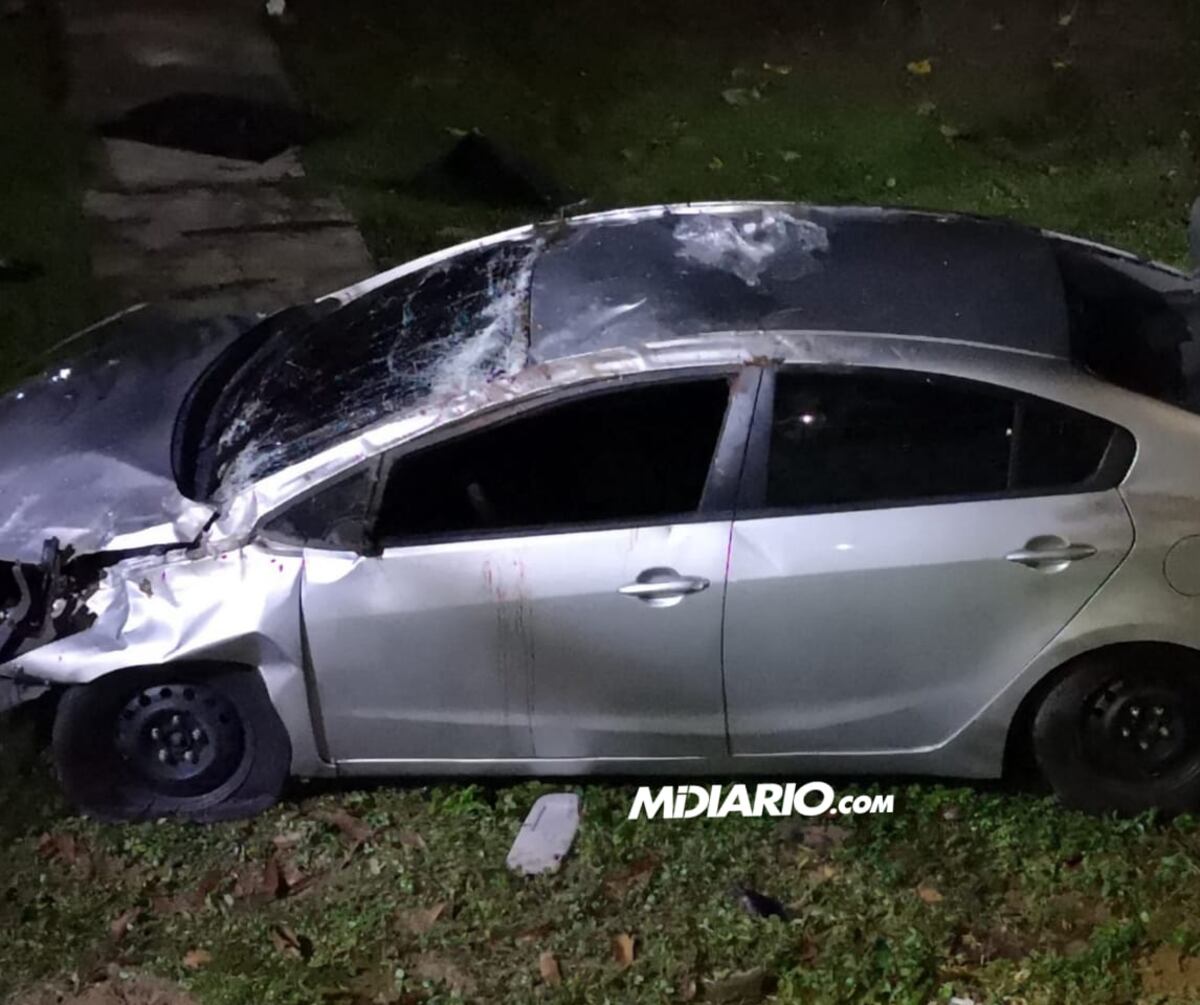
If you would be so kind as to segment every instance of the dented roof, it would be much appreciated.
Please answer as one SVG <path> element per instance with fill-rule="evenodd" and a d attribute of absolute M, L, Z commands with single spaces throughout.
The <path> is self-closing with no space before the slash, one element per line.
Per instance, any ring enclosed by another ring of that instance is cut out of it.
<path fill-rule="evenodd" d="M 1067 312 L 1051 246 L 1039 231 L 993 219 L 886 209 L 723 204 L 621 211 L 519 229 L 415 262 L 334 296 L 344 305 L 299 330 L 283 330 L 265 342 L 220 399 L 206 455 L 207 484 L 249 482 L 335 441 L 338 437 L 438 394 L 460 391 L 533 363 L 602 349 L 714 332 L 798 329 L 860 331 L 958 340 L 1056 356 L 1068 355 Z"/>

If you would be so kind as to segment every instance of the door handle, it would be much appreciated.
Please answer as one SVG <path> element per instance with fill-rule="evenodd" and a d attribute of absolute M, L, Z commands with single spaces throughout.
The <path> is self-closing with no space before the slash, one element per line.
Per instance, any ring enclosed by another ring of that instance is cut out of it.
<path fill-rule="evenodd" d="M 705 590 L 711 585 L 706 577 L 682 575 L 672 568 L 648 568 L 641 573 L 635 581 L 619 587 L 617 592 L 655 607 L 675 606 L 681 602 L 685 596 Z"/>
<path fill-rule="evenodd" d="M 1008 561 L 1037 570 L 1048 571 L 1058 571 L 1065 568 L 1071 562 L 1091 557 L 1097 553 L 1097 549 L 1089 544 L 1073 544 L 1055 536 L 1045 536 L 1031 539 L 1024 548 L 1009 553 L 1004 557 Z"/>

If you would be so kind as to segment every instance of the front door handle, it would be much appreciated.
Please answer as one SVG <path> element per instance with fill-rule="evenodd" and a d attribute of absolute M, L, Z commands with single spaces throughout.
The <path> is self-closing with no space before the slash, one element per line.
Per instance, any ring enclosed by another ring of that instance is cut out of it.
<path fill-rule="evenodd" d="M 643 601 L 653 606 L 672 606 L 680 602 L 685 596 L 706 590 L 711 584 L 706 577 L 682 575 L 670 568 L 654 568 L 643 571 L 635 581 L 619 587 L 617 593 Z"/>
<path fill-rule="evenodd" d="M 1005 557 L 1007 561 L 1022 565 L 1040 571 L 1060 571 L 1072 562 L 1087 558 L 1096 554 L 1097 550 L 1093 545 L 1082 543 L 1070 543 L 1059 537 L 1052 535 L 1047 535 L 1034 538 L 1027 542 L 1024 548 L 1008 553 Z"/>

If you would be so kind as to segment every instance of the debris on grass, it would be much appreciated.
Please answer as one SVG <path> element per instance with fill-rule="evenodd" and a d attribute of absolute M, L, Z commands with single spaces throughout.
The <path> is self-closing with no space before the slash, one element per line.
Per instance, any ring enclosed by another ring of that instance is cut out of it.
<path fill-rule="evenodd" d="M 531 875 L 557 871 L 572 844 L 579 825 L 579 798 L 573 793 L 552 793 L 540 797 L 529 811 L 507 856 L 507 867 L 518 874 Z"/>
<path fill-rule="evenodd" d="M 182 958 L 182 965 L 187 969 L 192 970 L 196 970 L 201 968 L 212 962 L 212 954 L 207 950 L 200 948 L 189 950 Z"/>
<path fill-rule="evenodd" d="M 421 935 L 429 932 L 445 911 L 447 906 L 445 902 L 439 902 L 427 908 L 410 908 L 396 912 L 396 920 L 398 925 L 402 930 L 415 935 Z"/>
<path fill-rule="evenodd" d="M 559 964 L 553 952 L 546 950 L 539 955 L 538 966 L 541 979 L 549 986 L 559 986 L 563 982 Z"/>
<path fill-rule="evenodd" d="M 1143 992 L 1150 996 L 1164 995 L 1177 1000 L 1193 1000 L 1200 995 L 1200 957 L 1184 955 L 1177 946 L 1162 945 L 1142 961 L 1139 968 Z"/>
<path fill-rule="evenodd" d="M 733 896 L 744 912 L 754 917 L 768 918 L 777 917 L 786 920 L 788 916 L 787 910 L 783 903 L 773 897 L 758 892 L 746 886 L 735 886 L 732 891 Z"/>
<path fill-rule="evenodd" d="M 632 965 L 635 959 L 636 947 L 636 939 L 628 933 L 619 933 L 613 937 L 611 942 L 612 958 L 619 969 L 623 970 Z"/>

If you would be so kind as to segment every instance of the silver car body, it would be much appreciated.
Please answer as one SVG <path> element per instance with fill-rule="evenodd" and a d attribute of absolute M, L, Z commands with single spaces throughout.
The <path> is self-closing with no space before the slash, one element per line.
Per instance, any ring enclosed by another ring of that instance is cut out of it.
<path fill-rule="evenodd" d="M 109 566 L 86 600 L 91 626 L 30 648 L 1 668 L 34 689 L 43 684 L 79 684 L 123 668 L 196 660 L 232 661 L 257 668 L 292 739 L 294 775 L 667 773 L 740 771 L 887 772 L 997 777 L 1014 713 L 1039 680 L 1074 656 L 1114 643 L 1143 640 L 1200 646 L 1200 415 L 1103 381 L 1056 354 L 960 339 L 882 332 L 802 329 L 679 332 L 668 327 L 658 339 L 630 329 L 608 345 L 584 345 L 463 386 L 449 387 L 210 502 L 182 505 L 169 521 L 108 539 L 105 548 L 186 540 L 212 515 L 191 548 L 130 555 Z M 738 377 L 726 431 L 747 428 L 765 367 L 874 368 L 957 377 L 1050 399 L 1110 421 L 1133 434 L 1137 453 L 1120 486 L 1094 492 L 635 527 L 584 529 L 386 548 L 378 555 L 288 544 L 262 528 L 301 497 L 388 451 L 413 449 L 597 387 L 685 374 L 722 373 Z M 668 604 L 646 603 L 617 591 L 655 568 L 709 581 L 710 587 Z M 627 211 L 570 221 L 565 226 L 695 215 L 703 220 L 776 211 L 771 205 L 713 205 Z M 332 296 L 342 304 L 471 249 L 535 236 L 524 228 L 408 264 Z M 1048 536 L 1093 547 L 1087 560 L 1030 568 L 1005 557 Z M 762 262 L 752 249 L 727 267 L 751 285 Z M 820 235 L 802 234 L 811 251 Z"/>

